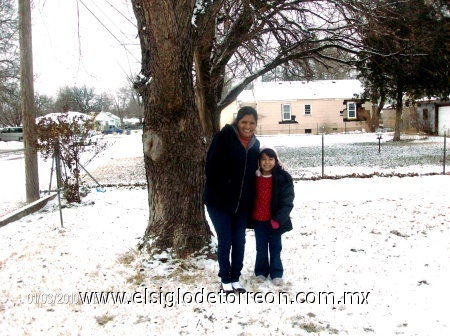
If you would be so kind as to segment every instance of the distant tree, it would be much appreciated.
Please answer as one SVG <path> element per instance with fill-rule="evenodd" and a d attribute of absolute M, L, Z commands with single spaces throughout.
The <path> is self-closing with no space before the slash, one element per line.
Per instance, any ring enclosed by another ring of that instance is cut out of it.
<path fill-rule="evenodd" d="M 142 96 L 139 93 L 135 85 L 135 80 L 139 77 L 134 75 L 129 77 L 126 86 L 130 87 L 130 94 L 131 94 L 129 102 L 126 113 L 128 117 L 132 117 L 137 118 L 139 119 L 139 123 L 142 124 L 144 119 L 144 109 Z"/>
<path fill-rule="evenodd" d="M 2 0 L 0 3 L 0 124 L 12 126 L 17 126 L 22 123 L 22 119 L 20 105 L 20 93 L 18 83 L 20 62 L 19 57 L 18 34 L 18 22 L 16 1 L 8 0 Z"/>
<path fill-rule="evenodd" d="M 445 36 L 449 36 L 447 20 L 441 13 L 441 9 L 437 2 L 425 0 L 411 0 L 405 1 L 385 0 L 377 2 L 373 9 L 374 15 L 366 17 L 369 24 L 361 27 L 360 33 L 363 38 L 365 48 L 359 55 L 358 69 L 360 72 L 360 76 L 373 103 L 377 103 L 377 118 L 385 100 L 390 99 L 395 102 L 396 110 L 395 130 L 393 140 L 396 141 L 400 140 L 400 128 L 404 97 L 422 97 L 426 95 L 440 95 L 447 96 L 450 88 L 449 73 L 449 51 L 445 46 Z"/>
<path fill-rule="evenodd" d="M 13 83 L 17 82 L 18 78 L 20 63 L 19 57 L 18 34 L 18 23 L 16 1 L 8 0 L 2 0 L 0 3 L 0 101 L 4 100 L 3 96 L 11 95 L 11 88 L 15 89 Z"/>
<path fill-rule="evenodd" d="M 139 119 L 139 123 L 141 124 L 143 123 L 144 111 L 144 107 L 143 107 L 141 99 L 136 99 L 141 97 L 137 96 L 136 98 L 134 94 L 127 107 L 126 112 L 125 112 L 127 116 L 131 118 L 135 118 Z"/>
<path fill-rule="evenodd" d="M 128 85 L 126 85 L 120 88 L 110 95 L 112 102 L 112 112 L 119 117 L 120 117 L 122 123 L 123 123 L 123 119 L 128 108 L 129 107 L 132 96 L 132 88 Z"/>
<path fill-rule="evenodd" d="M 110 95 L 107 93 L 103 93 L 99 95 L 95 95 L 95 99 L 96 103 L 92 104 L 96 106 L 96 110 L 91 110 L 95 112 L 102 111 L 109 111 L 113 108 L 114 104 L 114 102 Z"/>
<path fill-rule="evenodd" d="M 42 95 L 38 93 L 35 93 L 35 105 L 36 117 L 42 116 L 48 114 L 48 113 L 57 112 L 54 108 L 54 101 L 52 97 L 46 95 Z"/>
<path fill-rule="evenodd" d="M 22 123 L 22 115 L 20 95 L 20 90 L 18 82 L 10 82 L 7 87 L 6 85 L 0 93 L 0 124 L 7 126 L 20 126 Z"/>
<path fill-rule="evenodd" d="M 426 53 L 425 57 L 420 57 L 417 67 L 419 81 L 419 85 L 411 90 L 410 94 L 414 98 L 423 98 L 424 95 L 430 97 L 439 97 L 446 100 L 450 95 L 450 6 L 449 2 L 439 1 L 423 0 L 427 5 L 419 15 L 424 15 L 423 21 L 418 23 L 426 33 L 422 37 L 428 39 L 423 42 L 426 44 Z"/>
<path fill-rule="evenodd" d="M 89 88 L 84 85 L 80 87 L 75 86 L 71 87 L 67 86 L 59 89 L 57 95 L 55 103 L 55 107 L 59 112 L 66 111 L 75 111 L 83 113 L 96 112 L 101 112 L 104 105 L 109 106 L 110 100 L 107 100 L 107 97 L 103 95 L 96 95 L 94 88 Z"/>

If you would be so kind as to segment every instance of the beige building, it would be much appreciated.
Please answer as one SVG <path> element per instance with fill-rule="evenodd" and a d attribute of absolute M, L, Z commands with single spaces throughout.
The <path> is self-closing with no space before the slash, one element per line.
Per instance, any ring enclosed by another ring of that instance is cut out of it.
<path fill-rule="evenodd" d="M 450 126 L 450 102 L 434 98 L 432 99 L 422 99 L 415 101 L 414 106 L 403 107 L 400 126 L 400 131 L 406 133 L 423 133 L 443 136 L 445 134 L 449 134 Z M 394 129 L 395 127 L 395 122 L 396 110 L 392 107 L 388 107 L 382 111 L 383 119 L 383 126 Z"/>
<path fill-rule="evenodd" d="M 365 109 L 365 113 L 369 112 L 371 107 L 361 105 L 357 99 L 364 90 L 359 80 L 327 80 L 310 82 L 303 81 L 293 82 L 255 82 L 252 90 L 245 90 L 238 96 L 237 100 L 221 112 L 221 126 L 232 122 L 240 106 L 253 106 L 258 112 L 258 135 L 277 134 L 303 134 L 336 133 L 348 132 L 357 130 L 363 132 L 366 128 L 366 123 L 361 117 L 364 113 L 359 113 Z"/>

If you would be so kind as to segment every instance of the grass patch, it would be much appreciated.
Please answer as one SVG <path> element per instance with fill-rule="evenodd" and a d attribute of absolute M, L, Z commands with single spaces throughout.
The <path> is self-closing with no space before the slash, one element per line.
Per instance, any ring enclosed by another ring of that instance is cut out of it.
<path fill-rule="evenodd" d="M 127 282 L 127 283 L 131 283 L 137 285 L 144 283 L 145 279 L 145 275 L 140 269 L 136 269 L 133 275 L 126 278 Z"/>
<path fill-rule="evenodd" d="M 137 258 L 138 253 L 136 249 L 134 249 L 130 248 L 127 252 L 120 254 L 116 259 L 116 260 L 119 264 L 128 265 L 132 264 Z"/>
<path fill-rule="evenodd" d="M 318 333 L 324 330 L 324 328 L 320 326 L 316 325 L 312 322 L 306 322 L 308 323 L 304 323 L 300 324 L 300 328 L 308 332 L 309 333 Z"/>
<path fill-rule="evenodd" d="M 99 325 L 103 326 L 107 323 L 113 320 L 114 318 L 115 317 L 108 314 L 104 314 L 104 315 L 96 317 L 95 316 L 96 321 Z"/>

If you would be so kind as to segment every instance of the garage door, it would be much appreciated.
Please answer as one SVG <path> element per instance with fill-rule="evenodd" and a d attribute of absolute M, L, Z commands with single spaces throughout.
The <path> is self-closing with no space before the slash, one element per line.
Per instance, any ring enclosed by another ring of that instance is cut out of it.
<path fill-rule="evenodd" d="M 444 130 L 448 131 L 447 132 L 447 136 L 450 135 L 450 106 L 440 106 L 438 110 L 438 135 L 444 135 Z"/>

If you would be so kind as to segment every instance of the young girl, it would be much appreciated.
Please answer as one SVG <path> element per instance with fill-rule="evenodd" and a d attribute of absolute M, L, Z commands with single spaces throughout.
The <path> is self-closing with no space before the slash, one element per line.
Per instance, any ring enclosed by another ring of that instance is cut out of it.
<path fill-rule="evenodd" d="M 286 167 L 280 161 L 275 149 L 266 147 L 261 150 L 259 156 L 259 168 L 256 173 L 257 177 L 256 186 L 256 195 L 253 213 L 254 227 L 256 242 L 256 258 L 254 271 L 257 281 L 263 283 L 269 275 L 274 285 L 278 286 L 282 285 L 283 267 L 280 254 L 282 249 L 281 235 L 286 232 L 292 230 L 292 223 L 289 215 L 293 208 L 294 192 L 294 187 L 291 175 L 284 168 Z"/>

